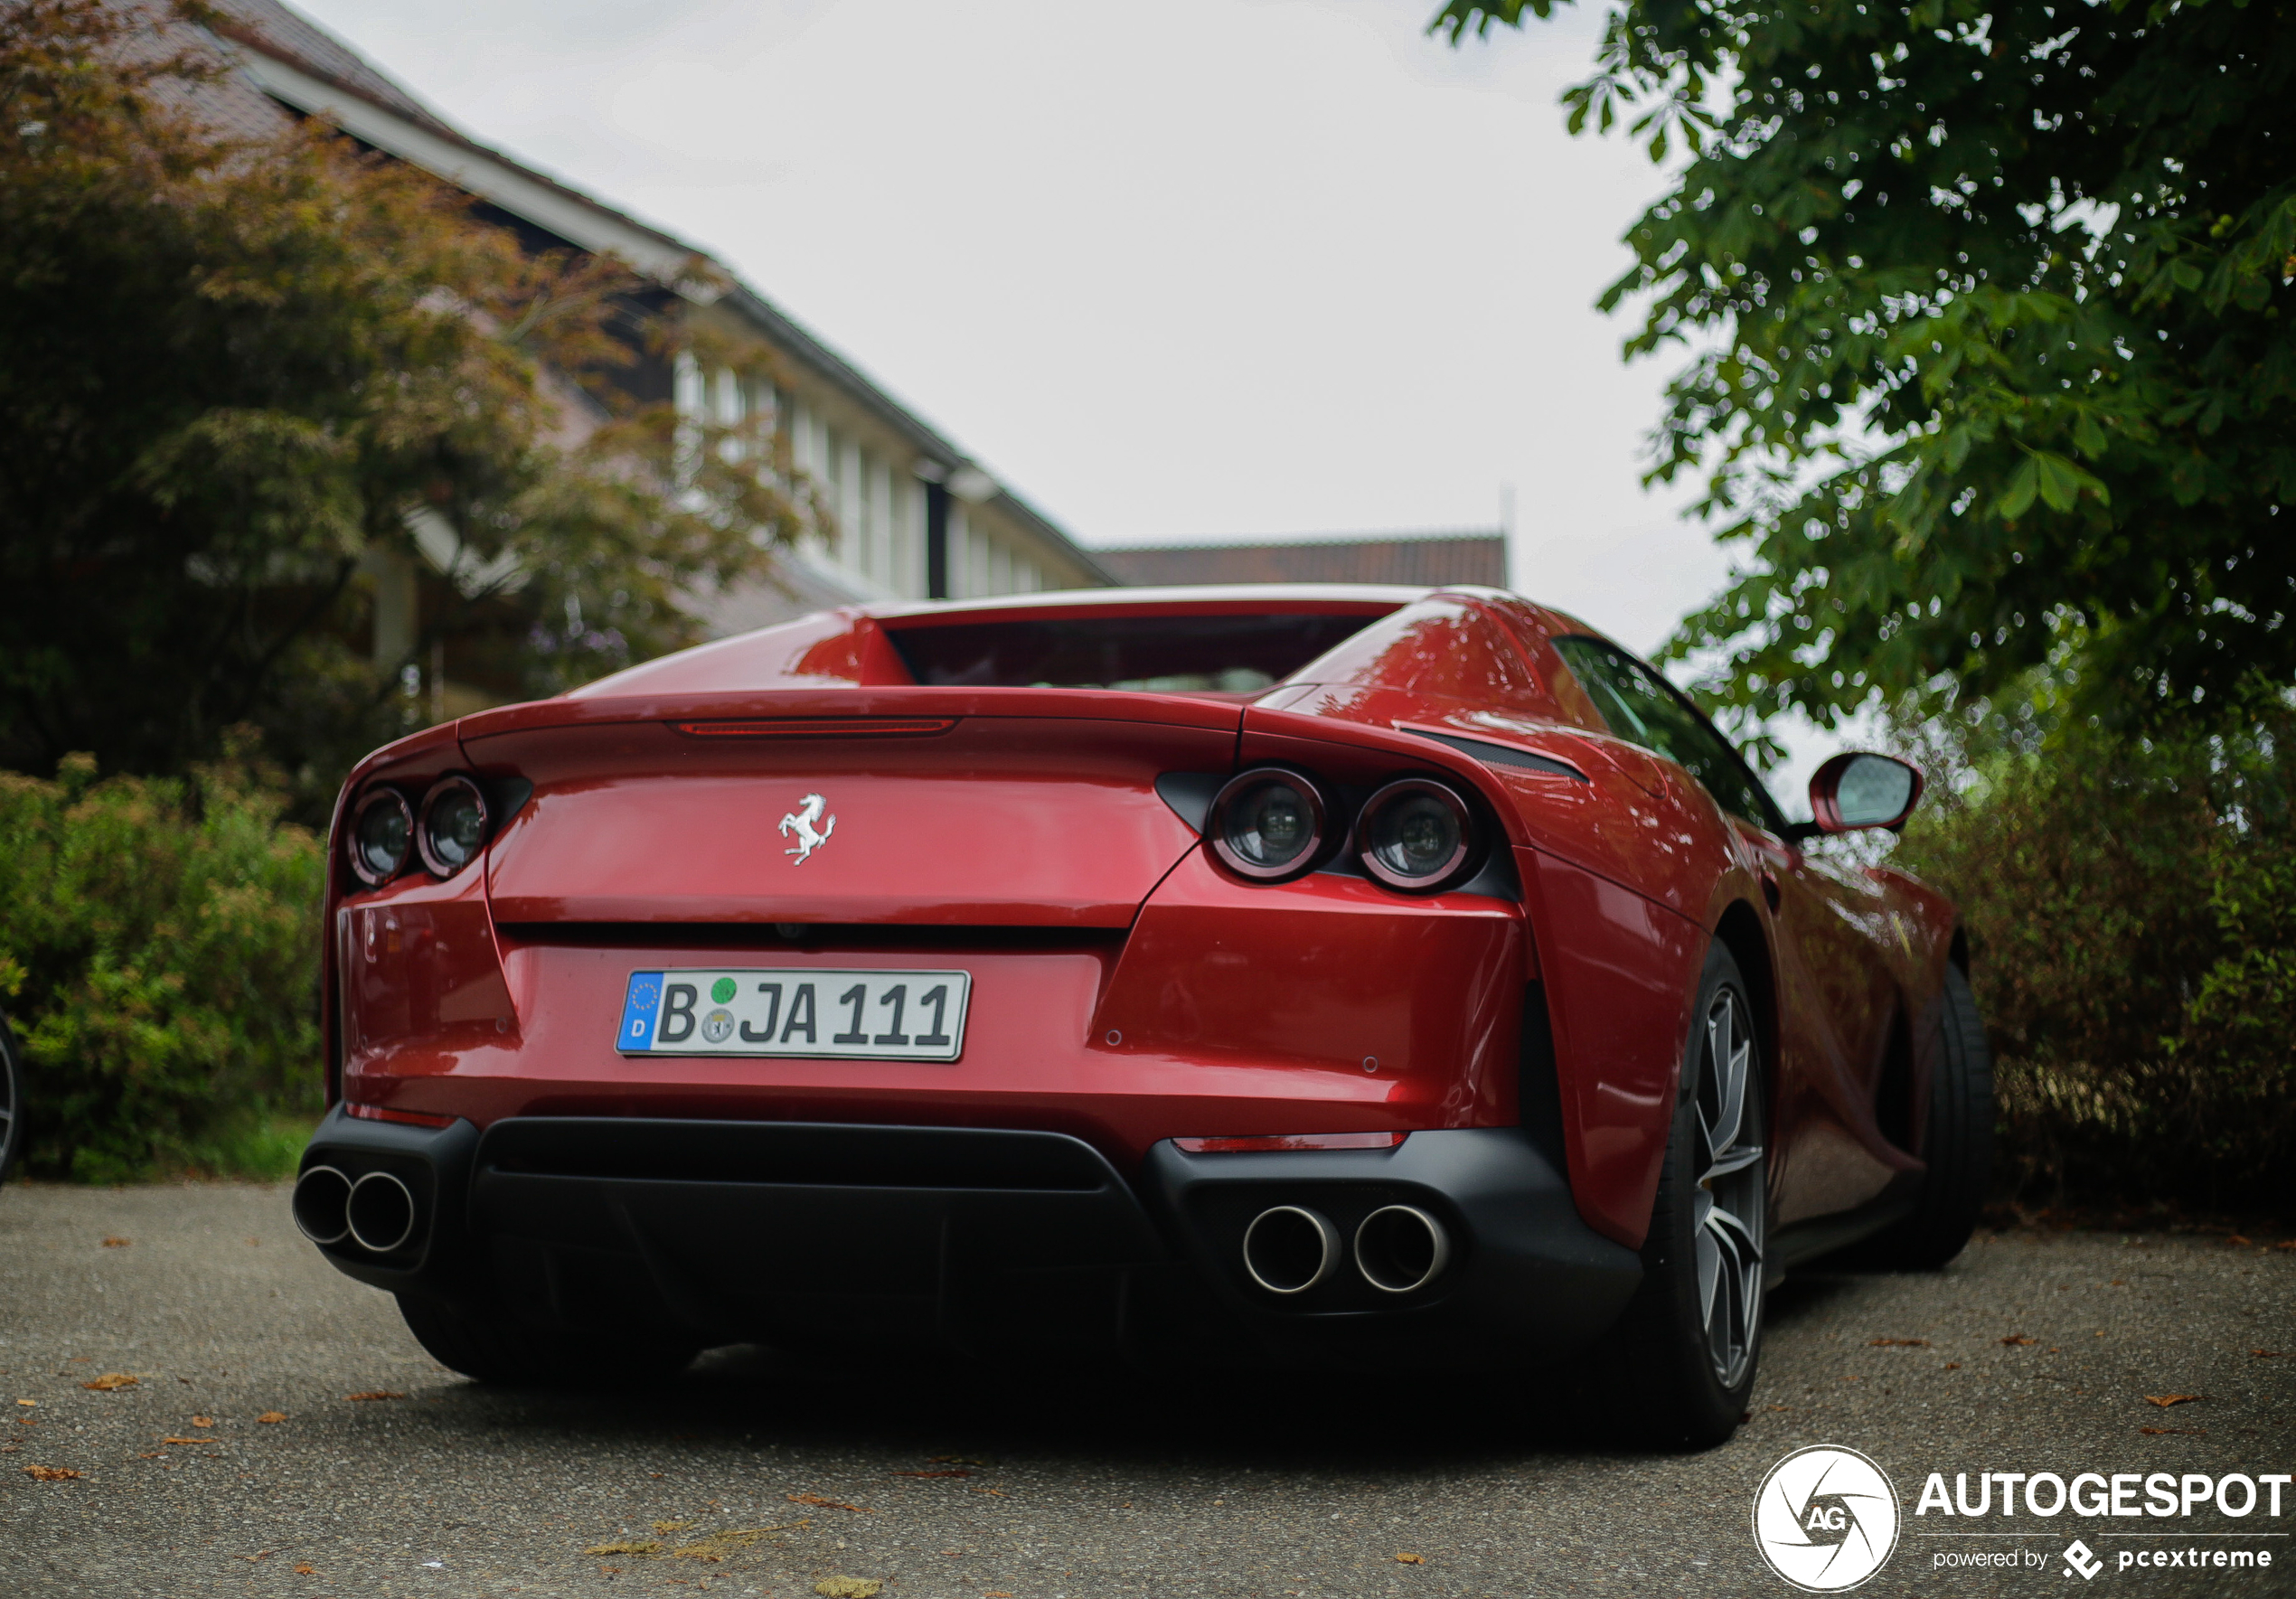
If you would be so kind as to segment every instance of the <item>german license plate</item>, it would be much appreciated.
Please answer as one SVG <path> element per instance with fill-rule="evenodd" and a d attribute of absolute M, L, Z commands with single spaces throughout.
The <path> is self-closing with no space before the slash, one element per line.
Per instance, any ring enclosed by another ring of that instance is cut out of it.
<path fill-rule="evenodd" d="M 961 1051 L 971 977 L 966 971 L 864 970 L 833 971 L 816 969 L 683 969 L 634 972 L 629 977 L 616 1047 L 624 1054 L 824 1058 L 955 1061 Z"/>

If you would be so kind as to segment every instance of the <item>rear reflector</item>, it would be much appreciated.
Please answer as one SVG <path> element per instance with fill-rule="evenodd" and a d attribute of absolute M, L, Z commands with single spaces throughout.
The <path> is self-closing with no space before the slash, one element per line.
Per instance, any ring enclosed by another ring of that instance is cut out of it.
<path fill-rule="evenodd" d="M 956 718 L 791 718 L 673 722 L 678 732 L 699 738 L 783 738 L 917 736 L 942 733 L 955 726 Z"/>
<path fill-rule="evenodd" d="M 1178 1137 L 1172 1141 L 1184 1152 L 1201 1153 L 1358 1149 L 1388 1149 L 1400 1145 L 1407 1135 L 1403 1132 L 1380 1132 L 1267 1135 Z"/>
<path fill-rule="evenodd" d="M 345 1114 L 353 1118 L 371 1120 L 434 1128 L 445 1128 L 452 1125 L 456 1117 L 355 1104 L 345 1104 Z"/>

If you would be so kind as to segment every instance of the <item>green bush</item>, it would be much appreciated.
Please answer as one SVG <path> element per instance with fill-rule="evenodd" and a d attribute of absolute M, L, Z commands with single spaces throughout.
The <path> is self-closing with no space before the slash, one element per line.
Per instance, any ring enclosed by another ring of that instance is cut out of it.
<path fill-rule="evenodd" d="M 53 782 L 0 771 L 0 994 L 24 1049 L 27 1173 L 90 1181 L 118 1181 L 185 1171 L 270 1176 L 292 1168 L 295 1127 L 306 1127 L 321 1105 L 316 996 L 323 848 L 308 831 L 281 822 L 283 787 L 235 757 L 184 778 L 98 777 L 91 757 L 71 756 Z"/>
<path fill-rule="evenodd" d="M 2007 1197 L 2026 1202 L 2127 1208 L 2165 1201 L 2209 1209 L 2296 1213 L 2286 1175 L 2296 1169 L 2296 806 L 2278 757 L 2291 729 L 2284 719 L 2236 734 L 2149 742 L 2064 730 L 2044 741 L 1921 752 L 1959 773 L 1916 817 L 1892 858 L 1956 898 L 1973 948 L 1973 982 L 1998 1057 L 2002 1184 Z"/>

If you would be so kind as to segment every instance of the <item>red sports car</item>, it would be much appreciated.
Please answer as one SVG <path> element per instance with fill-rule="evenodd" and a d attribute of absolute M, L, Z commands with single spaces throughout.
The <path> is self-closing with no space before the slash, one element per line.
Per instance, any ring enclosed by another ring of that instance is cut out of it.
<path fill-rule="evenodd" d="M 412 1331 L 446 1365 L 485 1380 L 574 1379 L 680 1364 L 704 1346 L 829 1337 L 1015 1354 L 1059 1347 L 1145 1359 L 1487 1363 L 1583 1351 L 1619 1365 L 1646 1423 L 1680 1440 L 1726 1437 L 1755 1380 L 1764 1293 L 1794 1263 L 1864 1240 L 1869 1256 L 1934 1265 L 1971 1230 L 1990 1155 L 1990 1073 L 1953 906 L 1907 875 L 1804 852 L 1812 834 L 1901 824 L 1921 791 L 1918 773 L 1884 756 L 1837 757 L 1811 784 L 1815 823 L 1790 823 L 1728 743 L 1652 669 L 1576 621 L 1497 589 L 1274 587 L 1088 592 L 837 610 L 651 662 L 558 699 L 483 712 L 378 750 L 349 779 L 334 824 L 325 986 L 332 1110 L 306 1152 L 293 1200 L 299 1226 L 342 1271 L 397 1294 Z"/>

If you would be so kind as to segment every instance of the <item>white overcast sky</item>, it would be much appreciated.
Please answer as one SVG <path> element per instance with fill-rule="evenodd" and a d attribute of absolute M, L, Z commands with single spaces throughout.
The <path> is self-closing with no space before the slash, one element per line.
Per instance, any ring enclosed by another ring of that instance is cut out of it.
<path fill-rule="evenodd" d="M 294 0 L 469 134 L 708 249 L 1089 545 L 1494 524 L 1503 484 L 1515 490 L 1514 586 L 1648 651 L 1725 579 L 1726 555 L 1674 512 L 1683 494 L 1642 489 L 1639 459 L 1669 362 L 1621 362 L 1628 319 L 1600 315 L 1593 302 L 1629 260 L 1619 237 L 1663 184 L 1642 152 L 1620 139 L 1569 138 L 1557 97 L 1590 69 L 1598 8 L 1454 50 L 1423 33 L 1435 0 L 1162 0 L 1146 6 L 1004 0 Z"/>
<path fill-rule="evenodd" d="M 1423 33 L 1434 0 L 1173 0 L 1124 6 L 1033 0 L 296 0 L 296 5 L 469 133 L 711 251 L 1088 544 L 1495 523 L 1502 483 L 1516 487 L 1516 585 L 1649 649 L 1721 579 L 1723 557 L 1637 482 L 1640 439 L 1654 418 L 1662 363 L 1621 364 L 1625 322 L 1594 311 L 1595 297 L 1628 260 L 1618 237 L 1660 187 L 1660 174 L 1623 141 L 1567 137 L 1556 97 L 1589 68 L 1595 13 L 1452 49 Z"/>

